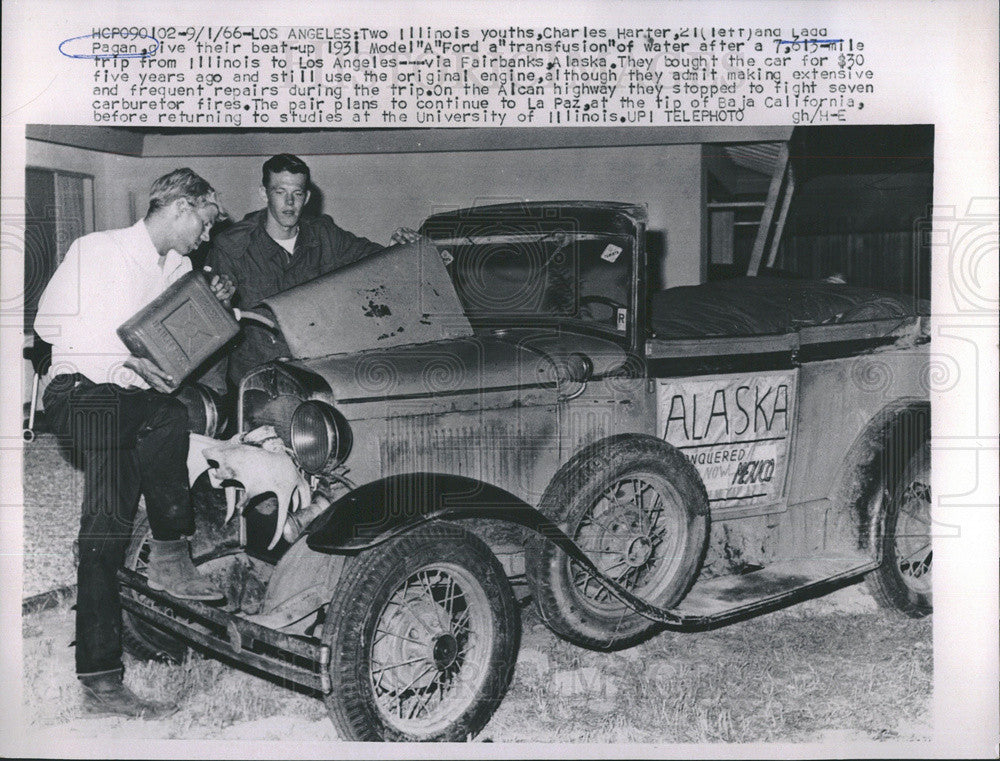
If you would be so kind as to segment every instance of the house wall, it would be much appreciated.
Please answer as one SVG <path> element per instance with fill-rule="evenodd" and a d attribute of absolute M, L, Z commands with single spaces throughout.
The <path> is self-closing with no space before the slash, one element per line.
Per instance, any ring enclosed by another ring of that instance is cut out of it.
<path fill-rule="evenodd" d="M 142 176 L 145 172 L 141 158 L 125 156 L 32 140 L 27 140 L 27 166 L 83 173 L 94 176 L 94 193 L 95 227 L 100 230 L 126 226 L 130 224 L 128 191 L 131 178 Z M 148 192 L 148 186 L 154 177 L 144 180 L 146 186 L 142 193 Z"/>
<path fill-rule="evenodd" d="M 703 277 L 701 144 L 619 146 L 451 152 L 364 153 L 303 156 L 311 168 L 314 183 L 321 191 L 322 208 L 347 230 L 384 244 L 399 226 L 417 227 L 430 213 L 482 203 L 528 200 L 602 200 L 638 203 L 648 205 L 650 268 L 657 272 L 661 283 L 672 286 L 696 284 Z M 189 166 L 215 185 L 227 210 L 236 218 L 263 206 L 259 193 L 261 165 L 268 156 L 244 155 L 246 146 L 235 137 L 228 153 L 212 156 L 133 157 L 27 139 L 27 165 L 94 175 L 95 228 L 105 229 L 128 226 L 145 212 L 149 184 L 157 177 L 179 166 Z M 287 151 L 296 152 L 295 135 L 290 135 Z M 30 381 L 30 368 L 26 364 L 26 381 Z"/>
<path fill-rule="evenodd" d="M 316 186 L 322 191 L 323 210 L 351 231 L 385 244 L 397 226 L 415 227 L 432 212 L 484 202 L 522 200 L 611 200 L 647 204 L 655 258 L 663 283 L 672 286 L 698 283 L 702 272 L 701 168 L 699 144 L 439 153 L 407 153 L 306 156 Z M 258 193 L 263 156 L 241 156 L 234 138 L 233 155 L 154 158 L 128 157 L 31 140 L 27 144 L 29 165 L 94 174 L 96 221 L 98 230 L 131 224 L 130 192 L 138 214 L 143 213 L 149 184 L 156 176 L 186 164 L 207 178 L 220 192 L 229 212 L 239 217 L 262 206 Z"/>
<path fill-rule="evenodd" d="M 399 226 L 416 227 L 433 212 L 484 203 L 523 200 L 610 200 L 647 204 L 653 240 L 663 246 L 653 262 L 669 285 L 697 284 L 701 273 L 700 146 L 692 145 L 491 151 L 484 152 L 363 154 L 304 157 L 321 192 L 324 212 L 330 214 L 343 228 L 383 244 Z M 261 166 L 266 156 L 191 157 L 190 166 L 219 188 L 229 213 L 239 216 L 263 206 L 259 191 Z M 142 175 L 133 180 L 133 190 L 141 195 L 144 182 L 184 163 L 181 157 L 142 159 Z"/>

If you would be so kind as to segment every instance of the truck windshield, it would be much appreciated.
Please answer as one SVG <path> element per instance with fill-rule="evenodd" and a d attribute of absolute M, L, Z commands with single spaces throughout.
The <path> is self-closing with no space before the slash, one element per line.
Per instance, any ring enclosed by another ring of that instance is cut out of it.
<path fill-rule="evenodd" d="M 629 236 L 604 233 L 565 232 L 556 230 L 493 233 L 435 240 L 469 319 L 477 323 L 498 326 L 555 320 L 576 319 L 624 333 L 626 329 L 632 250 Z"/>

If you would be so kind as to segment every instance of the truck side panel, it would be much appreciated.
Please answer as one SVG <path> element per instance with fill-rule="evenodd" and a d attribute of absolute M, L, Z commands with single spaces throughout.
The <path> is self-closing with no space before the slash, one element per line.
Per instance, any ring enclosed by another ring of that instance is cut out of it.
<path fill-rule="evenodd" d="M 789 503 L 794 504 L 829 498 L 838 486 L 847 453 L 854 442 L 879 411 L 902 399 L 926 400 L 928 396 L 927 347 L 910 348 L 806 363 L 800 368 L 799 412 L 797 437 L 789 487 Z"/>

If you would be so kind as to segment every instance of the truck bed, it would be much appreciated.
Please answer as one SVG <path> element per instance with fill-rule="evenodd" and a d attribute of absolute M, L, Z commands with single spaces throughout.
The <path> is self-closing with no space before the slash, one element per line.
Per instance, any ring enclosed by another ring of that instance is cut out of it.
<path fill-rule="evenodd" d="M 764 336 L 778 336 L 814 326 L 908 318 L 929 312 L 927 303 L 921 300 L 828 281 L 759 277 L 744 277 L 698 285 L 672 288 L 655 293 L 650 299 L 651 325 L 655 338 L 661 340 Z"/>

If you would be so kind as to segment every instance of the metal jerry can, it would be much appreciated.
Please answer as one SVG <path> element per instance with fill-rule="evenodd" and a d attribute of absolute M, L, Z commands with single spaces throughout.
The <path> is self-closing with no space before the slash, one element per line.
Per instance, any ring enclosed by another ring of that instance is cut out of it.
<path fill-rule="evenodd" d="M 205 273 L 196 270 L 185 274 L 117 329 L 118 335 L 131 353 L 138 357 L 151 359 L 163 370 L 174 378 L 175 387 L 239 332 L 239 326 L 231 310 L 217 300 L 206 281 Z"/>

